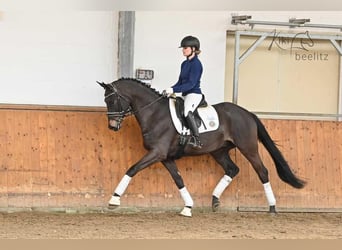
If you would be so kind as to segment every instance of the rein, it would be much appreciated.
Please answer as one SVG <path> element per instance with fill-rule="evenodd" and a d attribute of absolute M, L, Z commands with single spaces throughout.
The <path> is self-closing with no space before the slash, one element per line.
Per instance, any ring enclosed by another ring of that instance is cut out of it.
<path fill-rule="evenodd" d="M 163 96 L 158 97 L 156 100 L 155 100 L 139 109 L 139 110 L 134 111 L 130 114 L 134 115 L 147 108 L 151 106 L 155 103 L 159 101 L 159 100 L 163 98 Z"/>

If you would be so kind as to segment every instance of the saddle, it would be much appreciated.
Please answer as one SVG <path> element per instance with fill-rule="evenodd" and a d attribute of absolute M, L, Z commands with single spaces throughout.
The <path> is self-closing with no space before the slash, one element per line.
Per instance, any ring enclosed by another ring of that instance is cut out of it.
<path fill-rule="evenodd" d="M 184 99 L 181 97 L 177 96 L 175 99 L 175 104 L 176 114 L 182 125 L 182 127 L 184 127 L 189 128 L 184 113 Z M 205 129 L 206 129 L 205 123 L 203 121 L 198 112 L 198 108 L 205 107 L 209 106 L 208 105 L 205 99 L 205 97 L 202 93 L 202 98 L 200 103 L 193 113 L 195 118 L 196 124 L 199 129 L 202 123 Z"/>
<path fill-rule="evenodd" d="M 203 96 L 201 103 L 197 108 L 194 113 L 196 124 L 199 128 L 199 134 L 204 133 L 216 130 L 219 126 L 219 122 L 218 115 L 215 109 L 212 105 L 207 104 Z M 190 135 L 190 130 L 187 125 L 184 114 L 184 101 L 182 97 L 173 97 L 169 99 L 169 109 L 172 121 L 175 128 L 180 135 Z"/>
<path fill-rule="evenodd" d="M 181 97 L 173 97 L 169 99 L 169 109 L 172 121 L 175 128 L 179 135 L 179 144 L 180 146 L 174 158 L 177 159 L 182 156 L 184 152 L 184 148 L 187 143 L 190 134 L 190 130 L 186 121 L 184 114 L 184 99 Z M 196 124 L 198 126 L 200 134 L 216 130 L 219 126 L 219 122 L 218 115 L 215 109 L 212 105 L 208 105 L 205 99 L 202 95 L 202 100 L 197 108 L 194 113 Z"/>

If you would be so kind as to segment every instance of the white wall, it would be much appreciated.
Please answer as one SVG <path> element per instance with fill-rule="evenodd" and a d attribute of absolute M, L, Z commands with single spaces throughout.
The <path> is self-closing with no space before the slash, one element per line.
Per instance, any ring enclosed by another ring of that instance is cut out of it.
<path fill-rule="evenodd" d="M 217 11 L 200 11 L 190 12 L 182 11 L 178 12 L 158 11 L 136 11 L 135 39 L 135 50 L 134 63 L 135 69 L 140 68 L 150 69 L 154 70 L 155 77 L 152 82 L 152 86 L 160 91 L 174 84 L 178 79 L 181 63 L 184 59 L 181 49 L 178 48 L 181 40 L 184 36 L 191 35 L 197 36 L 200 40 L 202 53 L 199 55 L 204 68 L 201 87 L 207 99 L 211 103 L 216 103 L 224 100 L 225 57 L 226 33 L 229 17 L 229 13 Z"/>
<path fill-rule="evenodd" d="M 96 80 L 109 82 L 117 78 L 117 12 L 92 12 L 76 11 L 50 12 L 2 12 L 0 22 L 0 103 L 31 104 L 60 105 L 104 106 L 103 97 L 103 90 L 96 84 Z"/>
<path fill-rule="evenodd" d="M 108 82 L 117 79 L 117 65 L 118 15 L 117 11 L 98 11 L 18 12 L 0 12 L 0 103 L 63 105 L 104 106 L 102 89 L 97 86 L 96 80 Z M 278 12 L 268 11 L 264 12 L 240 11 L 136 11 L 134 61 L 134 69 L 139 68 L 153 69 L 155 73 L 155 78 L 152 82 L 153 87 L 160 91 L 174 84 L 177 80 L 180 69 L 180 65 L 184 58 L 179 47 L 180 40 L 185 36 L 190 34 L 196 36 L 200 39 L 202 52 L 200 56 L 204 69 L 202 80 L 202 89 L 210 103 L 224 102 L 224 91 L 232 91 L 225 89 L 226 45 L 226 30 L 235 26 L 230 25 L 232 13 L 252 15 L 254 20 L 287 21 L 289 17 L 311 18 L 311 23 L 321 23 L 342 24 L 341 12 Z"/>

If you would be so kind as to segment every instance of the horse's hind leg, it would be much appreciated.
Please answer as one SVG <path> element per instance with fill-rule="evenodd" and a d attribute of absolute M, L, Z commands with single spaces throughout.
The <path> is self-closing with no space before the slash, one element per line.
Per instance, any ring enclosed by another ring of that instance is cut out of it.
<path fill-rule="evenodd" d="M 211 154 L 217 162 L 221 165 L 225 172 L 225 174 L 218 183 L 215 188 L 212 195 L 212 209 L 215 213 L 217 211 L 220 204 L 220 200 L 219 200 L 221 195 L 228 186 L 234 177 L 238 174 L 239 170 L 239 169 L 236 165 L 231 159 L 228 150 L 232 148 L 225 147 L 215 151 L 211 153 Z"/>
<path fill-rule="evenodd" d="M 276 204 L 276 200 L 271 187 L 269 180 L 268 171 L 266 167 L 264 166 L 262 161 L 258 152 L 258 148 L 257 143 L 256 145 L 252 145 L 247 149 L 249 150 L 242 149 L 240 148 L 241 153 L 247 158 L 252 165 L 258 176 L 263 185 L 265 193 L 269 206 L 269 210 L 272 214 L 276 212 L 275 206 Z"/>

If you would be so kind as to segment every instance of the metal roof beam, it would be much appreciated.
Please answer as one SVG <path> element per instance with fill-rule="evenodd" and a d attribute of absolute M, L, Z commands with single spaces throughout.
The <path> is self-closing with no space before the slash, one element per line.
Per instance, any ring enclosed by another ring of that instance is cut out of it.
<path fill-rule="evenodd" d="M 274 30 L 266 32 L 260 31 L 252 31 L 254 30 L 247 31 L 239 30 L 235 31 L 233 30 L 231 31 L 236 32 L 241 35 L 252 36 L 264 36 L 278 38 L 278 37 L 285 38 L 291 38 L 306 39 L 325 40 L 338 40 L 342 41 L 342 33 L 341 35 L 335 34 L 337 35 L 329 34 L 319 34 L 311 33 L 308 31 L 293 33 L 287 33 L 279 31 L 279 33 L 275 28 Z"/>
<path fill-rule="evenodd" d="M 233 15 L 232 17 L 231 24 L 237 25 L 238 24 L 246 25 L 246 24 L 253 28 L 254 28 L 255 25 L 261 25 L 282 26 L 286 26 L 291 28 L 302 27 L 312 28 L 333 29 L 337 29 L 341 31 L 342 31 L 342 25 L 320 24 L 310 24 L 310 19 L 303 18 L 301 19 L 294 18 L 290 18 L 288 22 L 270 21 L 265 21 L 249 20 L 253 17 L 252 16 L 246 15 Z"/>
<path fill-rule="evenodd" d="M 338 44 L 336 40 L 332 39 L 330 39 L 330 41 L 334 47 L 335 47 L 338 52 L 339 52 L 340 56 L 342 56 L 342 49 L 340 45 Z"/>

